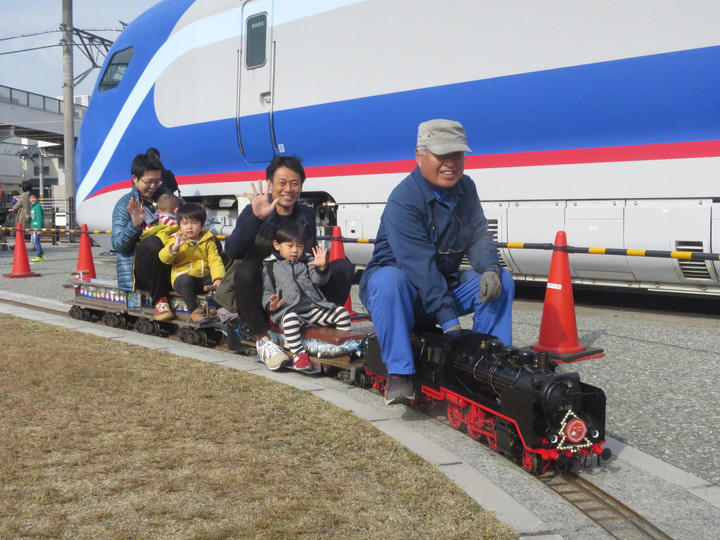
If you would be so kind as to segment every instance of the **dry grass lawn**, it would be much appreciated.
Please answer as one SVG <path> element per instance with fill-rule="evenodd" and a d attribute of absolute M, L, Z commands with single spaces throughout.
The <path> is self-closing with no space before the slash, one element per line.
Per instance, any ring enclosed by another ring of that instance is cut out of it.
<path fill-rule="evenodd" d="M 513 532 L 477 505 L 437 470 L 367 423 L 307 393 L 247 373 L 16 318 L 0 315 L 3 350 L 0 360 L 0 538 L 433 538 L 512 538 Z"/>

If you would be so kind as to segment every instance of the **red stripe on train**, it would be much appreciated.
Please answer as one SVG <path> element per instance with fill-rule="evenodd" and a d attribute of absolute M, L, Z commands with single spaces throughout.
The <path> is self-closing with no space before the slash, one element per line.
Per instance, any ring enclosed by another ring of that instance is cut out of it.
<path fill-rule="evenodd" d="M 577 164 L 697 158 L 720 156 L 720 141 L 699 141 L 692 142 L 593 148 L 482 155 L 471 155 L 466 158 L 466 169 L 482 169 Z M 308 178 L 318 178 L 398 173 L 407 173 L 416 165 L 414 160 L 393 161 L 305 167 Z M 178 176 L 179 185 L 244 182 L 261 180 L 265 177 L 264 168 L 252 171 L 248 171 Z M 92 194 L 91 197 L 131 187 L 128 180 L 105 187 Z"/>

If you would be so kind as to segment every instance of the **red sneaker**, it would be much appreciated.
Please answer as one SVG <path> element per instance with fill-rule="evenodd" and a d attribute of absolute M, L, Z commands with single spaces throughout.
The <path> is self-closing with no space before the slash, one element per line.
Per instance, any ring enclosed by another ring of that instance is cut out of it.
<path fill-rule="evenodd" d="M 168 302 L 166 297 L 162 297 L 156 302 L 154 312 L 154 316 L 155 320 L 160 321 L 169 320 L 174 318 L 175 316 L 171 310 Z"/>
<path fill-rule="evenodd" d="M 310 361 L 307 353 L 298 353 L 293 356 L 293 365 L 294 369 L 302 371 L 309 371 L 313 370 L 313 366 Z"/>

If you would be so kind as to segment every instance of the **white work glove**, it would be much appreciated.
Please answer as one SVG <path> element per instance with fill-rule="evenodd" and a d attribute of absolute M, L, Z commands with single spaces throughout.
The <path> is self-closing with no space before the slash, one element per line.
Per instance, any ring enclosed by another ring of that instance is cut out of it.
<path fill-rule="evenodd" d="M 480 282 L 480 291 L 479 298 L 482 303 L 492 302 L 500 297 L 502 288 L 500 279 L 496 271 L 488 270 L 481 275 Z"/>

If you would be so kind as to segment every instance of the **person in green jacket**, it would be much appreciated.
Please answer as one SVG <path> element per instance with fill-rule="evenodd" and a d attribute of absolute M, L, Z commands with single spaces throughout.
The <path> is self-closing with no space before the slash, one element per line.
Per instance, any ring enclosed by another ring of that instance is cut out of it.
<path fill-rule="evenodd" d="M 38 200 L 38 195 L 34 191 L 29 194 L 30 210 L 30 229 L 40 229 L 44 228 L 44 218 L 42 205 Z M 42 248 L 40 238 L 40 230 L 35 230 L 31 232 L 31 240 L 34 246 L 37 255 L 29 262 L 39 262 L 45 259 L 46 257 Z"/>
<path fill-rule="evenodd" d="M 177 211 L 177 219 L 178 225 L 165 227 L 155 234 L 165 243 L 158 255 L 160 261 L 171 266 L 171 282 L 173 289 L 181 295 L 191 315 L 191 320 L 198 323 L 208 322 L 207 315 L 198 303 L 197 294 L 202 292 L 207 285 L 219 285 L 225 273 L 225 268 L 212 233 L 203 229 L 207 216 L 205 208 L 199 203 L 190 202 L 182 204 Z"/>

